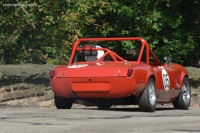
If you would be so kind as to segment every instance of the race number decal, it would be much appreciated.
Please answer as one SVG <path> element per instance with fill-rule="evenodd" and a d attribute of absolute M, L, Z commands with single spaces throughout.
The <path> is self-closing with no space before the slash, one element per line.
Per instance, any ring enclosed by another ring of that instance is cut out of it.
<path fill-rule="evenodd" d="M 162 69 L 162 78 L 165 91 L 168 91 L 170 87 L 170 81 L 169 76 L 166 70 L 164 69 Z"/>

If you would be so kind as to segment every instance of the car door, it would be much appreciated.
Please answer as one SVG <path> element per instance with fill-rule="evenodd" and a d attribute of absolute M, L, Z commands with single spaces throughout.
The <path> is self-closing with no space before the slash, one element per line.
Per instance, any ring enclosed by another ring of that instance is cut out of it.
<path fill-rule="evenodd" d="M 175 82 L 177 79 L 178 78 L 175 70 L 169 65 L 161 65 L 163 66 L 158 66 L 155 68 L 157 80 L 157 84 L 155 85 L 157 85 L 158 93 L 158 102 L 159 100 L 169 102 L 173 96 L 176 86 Z"/>
<path fill-rule="evenodd" d="M 174 67 L 173 66 L 171 62 L 171 57 L 167 57 L 166 60 L 166 64 L 161 63 L 151 49 L 147 49 L 147 50 L 145 49 L 143 53 L 143 55 L 146 55 L 147 64 L 149 64 L 153 67 L 156 80 L 157 96 L 157 101 L 164 102 L 170 102 L 174 94 L 176 86 L 176 82 L 178 81 L 178 75 L 176 70 L 172 68 Z M 148 51 L 149 50 L 149 52 L 145 52 Z"/>

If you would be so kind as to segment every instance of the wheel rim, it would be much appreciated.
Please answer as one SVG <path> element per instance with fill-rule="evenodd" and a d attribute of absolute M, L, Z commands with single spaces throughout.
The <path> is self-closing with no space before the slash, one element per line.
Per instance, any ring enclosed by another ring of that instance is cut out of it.
<path fill-rule="evenodd" d="M 189 86 L 186 81 L 185 83 L 184 81 L 182 88 L 183 99 L 186 104 L 188 104 L 190 101 L 190 96 L 191 98 L 190 93 Z"/>
<path fill-rule="evenodd" d="M 149 86 L 148 91 L 149 89 L 149 100 L 151 105 L 154 106 L 156 102 L 156 95 L 155 88 L 152 82 Z"/>

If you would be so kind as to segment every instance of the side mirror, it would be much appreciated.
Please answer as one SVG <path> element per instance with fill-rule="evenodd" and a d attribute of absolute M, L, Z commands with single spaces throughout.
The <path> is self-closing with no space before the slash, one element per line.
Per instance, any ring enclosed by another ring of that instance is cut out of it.
<path fill-rule="evenodd" d="M 165 56 L 164 59 L 165 60 L 167 65 L 169 66 L 172 62 L 172 57 L 170 56 Z"/>

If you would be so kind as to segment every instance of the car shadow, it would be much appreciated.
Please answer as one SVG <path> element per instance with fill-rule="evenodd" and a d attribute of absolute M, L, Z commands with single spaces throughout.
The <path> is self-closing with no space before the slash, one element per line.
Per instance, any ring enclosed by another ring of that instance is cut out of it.
<path fill-rule="evenodd" d="M 129 112 L 140 112 L 142 111 L 138 108 L 136 107 L 130 108 L 132 107 L 124 107 L 126 108 L 122 107 L 111 107 L 110 109 L 106 109 L 102 110 L 104 109 L 93 108 L 89 108 L 85 107 L 87 108 L 80 108 L 78 109 L 91 110 L 97 110 L 110 111 L 114 111 Z M 155 109 L 157 110 L 155 111 L 161 111 L 172 110 L 176 110 L 172 107 L 159 107 Z"/>

